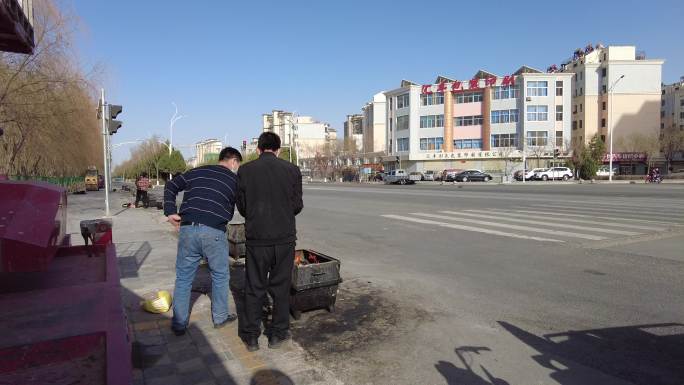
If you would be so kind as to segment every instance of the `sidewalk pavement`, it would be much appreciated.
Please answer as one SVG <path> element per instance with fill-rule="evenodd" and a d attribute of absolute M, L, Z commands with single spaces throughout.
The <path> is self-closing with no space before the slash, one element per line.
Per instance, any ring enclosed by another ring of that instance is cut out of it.
<path fill-rule="evenodd" d="M 180 337 L 175 336 L 170 329 L 172 311 L 162 314 L 151 314 L 142 310 L 139 303 L 145 294 L 163 290 L 173 292 L 177 238 L 176 232 L 166 222 L 162 212 L 155 209 L 122 209 L 122 203 L 133 201 L 128 193 L 116 192 L 111 195 L 114 242 L 117 248 L 124 306 L 128 316 L 133 339 L 134 384 L 156 385 L 215 384 L 257 385 L 288 384 L 308 385 L 341 384 L 331 373 L 306 354 L 295 340 L 276 350 L 269 349 L 264 335 L 259 341 L 261 349 L 257 352 L 248 352 L 237 334 L 237 321 L 219 330 L 214 329 L 211 319 L 210 300 L 208 295 L 197 293 L 210 286 L 208 273 L 202 266 L 198 271 L 198 277 L 193 285 L 193 302 L 188 333 Z M 78 223 L 82 220 L 102 216 L 102 201 L 90 194 L 83 196 L 69 196 L 68 229 L 75 244 L 80 239 Z M 230 312 L 235 312 L 235 304 L 229 292 Z"/>

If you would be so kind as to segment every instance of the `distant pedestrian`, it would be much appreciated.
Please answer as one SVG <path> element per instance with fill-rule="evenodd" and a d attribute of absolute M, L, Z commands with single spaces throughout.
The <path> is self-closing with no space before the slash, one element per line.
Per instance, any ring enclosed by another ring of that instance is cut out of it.
<path fill-rule="evenodd" d="M 211 294 L 212 317 L 215 328 L 220 328 L 237 319 L 236 315 L 229 312 L 228 299 L 229 272 L 228 249 L 226 233 L 226 225 L 233 218 L 238 182 L 236 173 L 242 159 L 241 153 L 231 147 L 226 147 L 219 153 L 219 165 L 209 165 L 196 168 L 174 178 L 166 184 L 164 194 L 164 212 L 169 222 L 179 230 L 178 248 L 176 263 L 176 278 L 173 299 L 173 308 L 172 329 L 176 335 L 184 335 L 188 324 L 191 289 L 200 260 L 207 259 L 212 283 Z M 177 196 L 180 191 L 185 191 L 180 208 L 177 212 Z"/>
<path fill-rule="evenodd" d="M 258 339 L 261 333 L 262 306 L 268 291 L 273 298 L 273 310 L 271 327 L 264 333 L 268 336 L 269 348 L 277 348 L 290 337 L 289 330 L 289 299 L 296 238 L 296 226 L 295 217 L 303 209 L 301 172 L 297 166 L 278 158 L 281 142 L 276 133 L 266 132 L 259 137 L 257 148 L 259 158 L 242 166 L 238 172 L 239 180 L 237 208 L 245 219 L 246 243 L 246 273 L 245 324 L 239 326 L 239 333 L 249 351 L 259 350 Z"/>
<path fill-rule="evenodd" d="M 148 189 L 152 186 L 148 178 L 147 173 L 143 172 L 136 181 L 136 198 L 134 206 L 137 208 L 140 207 L 137 202 L 141 201 L 144 208 L 148 208 L 149 202 Z"/>

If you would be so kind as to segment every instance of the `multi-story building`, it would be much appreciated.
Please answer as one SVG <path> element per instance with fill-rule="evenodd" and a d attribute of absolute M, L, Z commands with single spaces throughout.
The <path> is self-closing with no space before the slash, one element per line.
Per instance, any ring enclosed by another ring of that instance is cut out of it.
<path fill-rule="evenodd" d="M 413 171 L 474 168 L 492 171 L 502 171 L 513 162 L 522 162 L 523 153 L 540 165 L 551 164 L 556 156 L 564 156 L 569 151 L 571 91 L 572 73 L 547 73 L 524 66 L 512 74 L 501 77 L 485 71 L 478 71 L 471 80 L 461 81 L 439 76 L 434 84 L 420 85 L 404 80 L 399 88 L 386 92 L 387 102 L 387 135 L 385 165 L 389 170 L 399 167 Z"/>
<path fill-rule="evenodd" d="M 661 79 L 663 60 L 657 59 L 648 60 L 643 52 L 638 52 L 634 46 L 614 46 L 604 47 L 600 45 L 593 47 L 589 45 L 583 50 L 577 50 L 572 58 L 563 62 L 560 67 L 560 71 L 574 74 L 572 92 L 572 136 L 573 144 L 588 143 L 594 135 L 598 135 L 606 142 L 610 142 L 609 133 L 613 130 L 615 151 L 620 151 L 629 137 L 638 134 L 657 134 L 660 113 L 661 93 Z"/>
<path fill-rule="evenodd" d="M 344 141 L 346 146 L 350 146 L 353 145 L 357 151 L 361 151 L 363 147 L 363 114 L 353 114 L 351 115 L 347 115 L 347 119 L 344 123 Z M 346 150 L 351 150 L 351 148 L 347 148 Z"/>
<path fill-rule="evenodd" d="M 271 114 L 262 114 L 262 129 L 264 132 L 269 131 L 278 134 L 281 139 L 282 146 L 290 146 L 294 141 L 296 120 L 294 114 L 290 112 L 279 110 L 273 110 Z"/>
<path fill-rule="evenodd" d="M 220 153 L 222 149 L 222 142 L 216 139 L 208 139 L 203 141 L 197 142 L 195 146 L 196 154 L 195 154 L 197 165 L 200 165 L 208 163 L 217 161 Z"/>
<path fill-rule="evenodd" d="M 374 95 L 372 101 L 368 102 L 362 109 L 362 152 L 370 158 L 375 156 L 384 154 L 386 146 L 386 123 L 387 121 L 386 98 L 385 94 L 381 92 Z"/>
<path fill-rule="evenodd" d="M 660 135 L 665 157 L 669 158 L 671 170 L 678 171 L 684 168 L 684 76 L 680 78 L 680 82 L 669 85 L 663 85 L 662 89 L 661 112 Z"/>
<path fill-rule="evenodd" d="M 309 116 L 301 116 L 296 118 L 296 136 L 295 149 L 299 158 L 304 159 L 314 158 L 317 152 L 321 151 L 330 143 L 336 141 L 337 137 L 336 130 L 330 127 L 329 123 L 323 123 L 316 120 Z"/>

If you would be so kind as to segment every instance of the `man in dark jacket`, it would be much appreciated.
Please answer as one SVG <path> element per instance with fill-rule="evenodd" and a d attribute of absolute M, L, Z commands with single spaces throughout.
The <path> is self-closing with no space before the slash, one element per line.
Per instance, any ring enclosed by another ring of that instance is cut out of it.
<path fill-rule="evenodd" d="M 246 245 L 246 273 L 245 324 L 240 326 L 240 335 L 250 351 L 259 350 L 258 339 L 261 332 L 262 307 L 267 290 L 273 298 L 273 314 L 271 328 L 265 332 L 269 338 L 269 348 L 278 348 L 289 336 L 289 296 L 296 238 L 296 226 L 295 217 L 303 209 L 301 175 L 298 167 L 278 157 L 281 141 L 276 133 L 266 132 L 259 137 L 257 148 L 259 158 L 242 166 L 238 172 L 238 198 L 236 206 L 245 219 Z"/>

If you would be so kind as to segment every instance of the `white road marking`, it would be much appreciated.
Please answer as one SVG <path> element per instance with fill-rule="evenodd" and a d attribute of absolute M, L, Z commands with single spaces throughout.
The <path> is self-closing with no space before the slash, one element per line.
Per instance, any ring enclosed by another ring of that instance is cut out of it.
<path fill-rule="evenodd" d="M 595 221 L 587 219 L 579 219 L 567 218 L 558 218 L 558 220 L 562 220 L 565 222 L 584 223 L 596 225 L 602 225 L 614 227 L 629 228 L 653 231 L 662 231 L 666 228 L 621 223 L 615 222 L 609 222 Z M 511 210 L 489 209 L 488 212 L 496 213 L 498 215 L 518 218 L 521 215 L 518 213 L 523 212 L 533 214 L 538 214 L 538 211 Z M 555 216 L 555 212 L 554 215 L 549 215 L 544 218 Z M 477 210 L 465 210 L 469 211 L 477 212 Z"/>
<path fill-rule="evenodd" d="M 593 227 L 574 225 L 563 223 L 554 223 L 550 221 L 545 217 L 534 220 L 520 218 L 520 216 L 512 218 L 508 218 L 500 214 L 494 215 L 488 215 L 479 213 L 477 210 L 466 210 L 467 212 L 441 211 L 442 213 L 466 216 L 478 218 L 503 220 L 506 221 L 514 221 L 517 223 L 523 223 L 555 227 L 560 227 L 568 229 L 582 230 L 627 236 L 639 235 L 640 233 L 628 231 Z"/>
<path fill-rule="evenodd" d="M 588 211 L 592 212 L 597 211 L 612 213 L 627 213 L 635 215 L 662 216 L 667 218 L 665 219 L 679 219 L 684 220 L 684 214 L 673 212 L 677 209 L 672 209 L 666 212 L 646 209 L 639 211 L 632 208 L 611 208 L 597 207 L 577 206 L 573 206 L 550 204 L 537 204 L 533 205 L 528 205 L 531 207 L 545 209 L 573 210 L 584 211 Z"/>
<path fill-rule="evenodd" d="M 628 221 L 632 223 L 636 222 L 651 223 L 662 225 L 677 225 L 677 223 L 665 222 L 654 221 L 638 219 L 634 218 L 614 217 L 598 216 L 593 215 L 575 214 L 552 212 L 545 211 L 519 210 L 514 210 L 515 212 L 537 214 L 551 215 L 560 216 L 573 217 L 592 218 L 608 220 L 623 221 Z M 659 231 L 667 230 L 664 228 L 653 228 Z"/>
<path fill-rule="evenodd" d="M 555 239 L 524 235 L 488 229 L 469 226 L 459 225 L 451 223 L 440 222 L 431 220 L 395 215 L 382 215 L 382 217 L 417 223 L 435 225 L 442 227 L 472 232 L 478 232 L 493 235 L 515 238 L 547 242 L 551 242 L 564 243 L 564 241 Z"/>
<path fill-rule="evenodd" d="M 424 216 L 430 218 L 458 221 L 503 228 L 526 231 L 569 237 L 592 240 L 604 240 L 608 238 L 596 235 L 595 235 L 570 232 L 533 227 L 485 221 L 476 220 L 468 218 L 457 218 L 453 216 L 448 216 L 423 213 L 410 213 L 414 215 Z"/>

